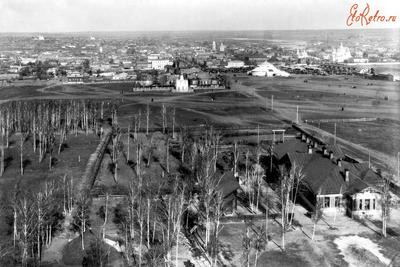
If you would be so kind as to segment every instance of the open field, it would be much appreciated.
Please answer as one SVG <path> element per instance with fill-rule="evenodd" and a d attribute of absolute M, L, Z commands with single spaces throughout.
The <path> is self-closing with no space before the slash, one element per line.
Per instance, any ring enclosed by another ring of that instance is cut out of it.
<path fill-rule="evenodd" d="M 267 79 L 251 77 L 243 77 L 237 78 L 240 85 L 250 88 L 255 88 L 255 92 L 263 97 L 268 98 L 267 105 L 270 105 L 271 96 L 274 95 L 274 107 L 287 116 L 295 120 L 296 106 L 299 105 L 299 116 L 301 120 L 312 119 L 339 118 L 375 117 L 399 119 L 400 83 L 396 82 L 374 81 L 364 79 L 357 77 L 324 77 L 302 76 L 303 77 L 285 78 Z"/>
<path fill-rule="evenodd" d="M 395 120 L 387 119 L 379 119 L 379 120 L 367 122 L 348 122 L 336 123 L 336 132 L 337 136 L 348 140 L 354 143 L 359 144 L 365 147 L 369 147 L 375 150 L 395 156 L 400 149 L 400 122 Z M 319 127 L 321 129 L 334 134 L 334 123 L 328 122 L 330 123 L 318 123 L 320 124 L 313 123 L 312 125 Z"/>
<path fill-rule="evenodd" d="M 271 98 L 274 94 L 274 110 L 281 119 L 295 122 L 297 105 L 299 109 L 299 123 L 309 120 L 358 118 L 380 118 L 375 122 L 346 123 L 346 125 L 355 125 L 339 129 L 338 136 L 342 138 L 340 143 L 346 147 L 346 152 L 355 157 L 364 160 L 368 160 L 368 150 L 371 150 L 371 157 L 380 168 L 393 159 L 386 159 L 397 153 L 400 149 L 398 141 L 398 123 L 400 116 L 400 82 L 375 81 L 362 79 L 358 77 L 343 77 L 339 76 L 331 77 L 297 76 L 299 77 L 269 79 L 245 76 L 236 78 L 235 89 L 241 92 L 248 92 L 258 97 L 258 104 L 271 108 Z M 322 125 L 330 125 L 328 131 L 333 133 L 333 123 L 322 123 Z M 333 137 L 326 135 L 324 139 L 329 142 L 333 142 Z"/>

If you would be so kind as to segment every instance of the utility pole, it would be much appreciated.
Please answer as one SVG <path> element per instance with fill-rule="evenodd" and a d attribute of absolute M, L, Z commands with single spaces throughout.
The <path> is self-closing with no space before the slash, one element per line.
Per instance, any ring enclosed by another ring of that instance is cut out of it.
<path fill-rule="evenodd" d="M 397 155 L 397 169 L 398 179 L 400 179 L 400 152 L 398 152 Z"/>
<path fill-rule="evenodd" d="M 298 112 L 299 111 L 299 107 L 297 104 L 296 111 L 296 122 L 298 125 L 299 121 Z"/>
<path fill-rule="evenodd" d="M 371 168 L 371 162 L 370 155 L 370 151 L 368 148 L 368 162 L 369 166 L 368 164 L 369 168 Z"/>
<path fill-rule="evenodd" d="M 336 123 L 334 123 L 334 143 L 336 146 Z"/>
<path fill-rule="evenodd" d="M 271 99 L 271 111 L 273 111 L 273 106 L 274 102 L 273 104 L 274 100 L 274 96 L 272 94 Z"/>

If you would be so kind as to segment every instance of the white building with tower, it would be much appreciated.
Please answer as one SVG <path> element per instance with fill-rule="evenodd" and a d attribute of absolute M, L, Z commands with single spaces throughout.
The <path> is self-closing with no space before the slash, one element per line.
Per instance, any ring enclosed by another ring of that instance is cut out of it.
<path fill-rule="evenodd" d="M 176 80 L 175 87 L 175 92 L 182 93 L 192 92 L 191 91 L 191 89 L 189 89 L 189 81 L 186 79 L 184 79 L 183 75 L 180 75 L 179 79 Z"/>
<path fill-rule="evenodd" d="M 217 50 L 216 43 L 217 42 L 213 41 L 212 46 L 212 50 L 215 51 Z"/>
<path fill-rule="evenodd" d="M 349 59 L 353 57 L 352 56 L 349 48 L 348 47 L 344 47 L 342 42 L 338 48 L 334 48 L 331 55 L 331 60 L 332 62 L 343 63 L 344 61 Z"/>
<path fill-rule="evenodd" d="M 221 41 L 220 48 L 219 52 L 220 50 L 220 52 L 224 52 L 226 47 Z"/>

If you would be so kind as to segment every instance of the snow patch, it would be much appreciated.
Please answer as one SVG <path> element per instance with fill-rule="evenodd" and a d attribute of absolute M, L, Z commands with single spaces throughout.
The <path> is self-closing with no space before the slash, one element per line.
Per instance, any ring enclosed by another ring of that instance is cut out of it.
<path fill-rule="evenodd" d="M 335 239 L 334 242 L 338 247 L 340 249 L 341 253 L 344 257 L 345 261 L 348 262 L 350 267 L 358 267 L 360 264 L 357 259 L 355 259 L 349 247 L 352 246 L 358 247 L 367 250 L 377 257 L 383 264 L 390 265 L 390 259 L 386 258 L 380 251 L 380 247 L 369 239 L 355 235 L 350 236 L 346 236 L 340 237 Z"/>
<path fill-rule="evenodd" d="M 119 244 L 118 242 L 105 238 L 102 240 L 107 244 L 111 246 L 117 250 L 119 252 L 123 252 L 123 250 Z"/>

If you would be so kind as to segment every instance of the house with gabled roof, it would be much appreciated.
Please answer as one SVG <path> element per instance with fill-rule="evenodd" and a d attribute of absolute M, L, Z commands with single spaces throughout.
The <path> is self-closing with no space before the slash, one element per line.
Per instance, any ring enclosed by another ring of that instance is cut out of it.
<path fill-rule="evenodd" d="M 288 174 L 294 165 L 300 168 L 303 175 L 302 184 L 302 194 L 303 202 L 308 203 L 310 208 L 316 204 L 317 199 L 321 201 L 324 214 L 329 215 L 346 214 L 353 217 L 367 217 L 376 218 L 380 216 L 381 212 L 381 190 L 384 179 L 379 175 L 367 166 L 369 164 L 349 162 L 345 160 L 345 156 L 339 146 L 327 146 L 319 147 L 307 142 L 307 140 L 293 139 L 284 143 L 277 144 L 274 152 L 279 166 Z"/>

